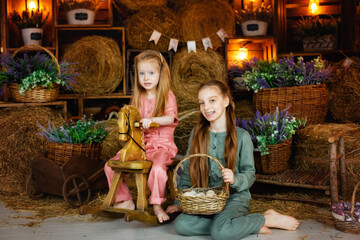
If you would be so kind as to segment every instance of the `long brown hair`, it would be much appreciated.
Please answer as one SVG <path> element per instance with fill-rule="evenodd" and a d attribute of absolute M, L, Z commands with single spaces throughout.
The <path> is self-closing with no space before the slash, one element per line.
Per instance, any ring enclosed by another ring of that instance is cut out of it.
<path fill-rule="evenodd" d="M 210 87 L 214 87 L 218 88 L 223 97 L 229 97 L 229 104 L 226 109 L 226 123 L 227 135 L 225 141 L 224 157 L 226 162 L 226 167 L 231 169 L 234 171 L 235 167 L 237 148 L 237 135 L 236 128 L 235 105 L 230 92 L 229 88 L 223 82 L 215 80 L 211 80 L 202 84 L 199 88 L 197 93 L 204 88 Z M 208 153 L 209 143 L 209 132 L 210 122 L 200 113 L 200 121 L 196 126 L 194 130 L 192 142 L 190 150 L 190 154 L 201 153 Z M 208 159 L 205 157 L 195 157 L 190 159 L 190 163 L 189 172 L 192 183 L 196 187 L 208 187 L 208 178 L 209 174 Z"/>
<path fill-rule="evenodd" d="M 139 109 L 141 102 L 141 95 L 145 93 L 146 90 L 139 84 L 138 75 L 138 66 L 139 62 L 148 61 L 154 62 L 158 67 L 160 73 L 159 82 L 156 90 L 156 104 L 152 116 L 155 117 L 163 116 L 164 114 L 168 93 L 170 89 L 170 71 L 167 63 L 165 59 L 160 52 L 153 50 L 146 50 L 136 56 L 134 61 L 135 67 L 135 74 L 134 89 L 131 102 L 132 105 Z"/>

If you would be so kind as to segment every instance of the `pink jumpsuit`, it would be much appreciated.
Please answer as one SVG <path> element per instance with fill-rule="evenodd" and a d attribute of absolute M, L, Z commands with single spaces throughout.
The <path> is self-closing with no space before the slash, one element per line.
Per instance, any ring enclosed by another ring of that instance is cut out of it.
<path fill-rule="evenodd" d="M 178 123 L 178 119 L 176 98 L 172 91 L 169 89 L 167 101 L 165 108 L 165 116 L 172 116 L 175 118 L 173 124 L 149 129 L 144 131 L 145 139 L 146 159 L 152 161 L 152 165 L 147 182 L 151 193 L 149 200 L 150 204 L 161 204 L 166 201 L 165 194 L 166 183 L 168 178 L 167 175 L 167 166 L 172 163 L 172 158 L 177 154 L 177 148 L 174 142 L 174 133 L 175 127 Z M 144 96 L 141 97 L 141 102 L 139 111 L 142 118 L 151 118 L 155 107 L 156 99 L 148 99 Z M 129 189 L 125 181 L 123 181 L 119 186 L 117 193 L 115 197 L 115 202 L 118 202 L 132 199 Z M 106 163 L 104 169 L 110 189 L 111 182 L 114 172 Z M 114 157 L 109 160 L 118 160 L 120 155 L 120 150 Z"/>

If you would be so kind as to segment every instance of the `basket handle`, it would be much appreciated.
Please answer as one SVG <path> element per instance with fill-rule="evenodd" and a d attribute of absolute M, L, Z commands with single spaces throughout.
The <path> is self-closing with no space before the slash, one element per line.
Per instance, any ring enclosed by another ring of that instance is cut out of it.
<path fill-rule="evenodd" d="M 12 55 L 13 59 L 19 52 L 24 51 L 32 51 L 30 50 L 35 51 L 44 51 L 48 54 L 49 54 L 52 59 L 54 62 L 56 64 L 58 73 L 60 74 L 60 66 L 57 59 L 56 58 L 51 51 L 48 50 L 48 49 L 38 45 L 24 45 L 16 50 Z"/>
<path fill-rule="evenodd" d="M 196 154 L 192 154 L 186 157 L 180 161 L 177 165 L 174 170 L 173 179 L 173 183 L 176 191 L 178 190 L 176 180 L 176 174 L 178 170 L 178 169 L 182 164 L 185 161 L 191 158 L 192 157 L 199 157 L 204 156 L 209 158 L 216 162 L 220 167 L 222 171 L 222 169 L 224 169 L 223 165 L 221 164 L 219 160 L 207 154 L 202 153 L 198 153 Z M 226 183 L 225 189 L 229 189 L 229 183 Z"/>
<path fill-rule="evenodd" d="M 355 187 L 352 195 L 351 209 L 350 214 L 353 215 L 354 213 L 354 211 L 355 197 L 358 187 L 359 189 L 360 183 L 360 182 L 358 182 Z"/>

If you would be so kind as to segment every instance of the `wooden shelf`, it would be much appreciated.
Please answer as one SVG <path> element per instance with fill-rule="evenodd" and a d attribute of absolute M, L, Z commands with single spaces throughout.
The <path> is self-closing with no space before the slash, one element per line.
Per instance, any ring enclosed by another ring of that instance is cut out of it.
<path fill-rule="evenodd" d="M 129 95 L 125 95 L 121 93 L 110 93 L 108 94 L 97 95 L 81 94 L 61 94 L 57 97 L 60 99 L 129 99 L 132 97 Z"/>
<path fill-rule="evenodd" d="M 113 26 L 109 24 L 99 24 L 83 25 L 78 25 L 62 24 L 58 24 L 53 27 L 58 28 L 97 28 L 95 29 L 102 28 L 109 28 Z"/>
<path fill-rule="evenodd" d="M 32 106 L 62 106 L 62 110 L 64 119 L 66 122 L 67 118 L 67 101 L 53 101 L 51 102 L 28 102 L 24 103 L 12 102 L 0 102 L 0 108 L 9 107 L 15 107 Z"/>

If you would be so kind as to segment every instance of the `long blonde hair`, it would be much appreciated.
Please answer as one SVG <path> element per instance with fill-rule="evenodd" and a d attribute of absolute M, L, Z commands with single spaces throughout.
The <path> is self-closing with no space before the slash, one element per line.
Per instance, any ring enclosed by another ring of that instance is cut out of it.
<path fill-rule="evenodd" d="M 141 96 L 146 90 L 139 84 L 138 73 L 138 63 L 145 61 L 151 61 L 158 65 L 158 68 L 160 73 L 158 85 L 156 89 L 156 104 L 152 116 L 155 117 L 164 116 L 165 107 L 167 100 L 168 93 L 170 89 L 170 71 L 167 63 L 165 59 L 160 52 L 153 50 L 146 50 L 141 53 L 135 57 L 134 63 L 135 65 L 135 78 L 134 89 L 131 102 L 132 105 L 139 109 L 141 102 Z"/>
<path fill-rule="evenodd" d="M 234 171 L 235 167 L 237 148 L 237 135 L 236 128 L 235 105 L 230 92 L 229 88 L 223 82 L 215 80 L 211 80 L 202 84 L 199 88 L 197 93 L 204 88 L 209 87 L 214 87 L 218 88 L 223 97 L 229 97 L 229 104 L 226 109 L 226 123 L 227 135 L 225 141 L 224 157 L 226 162 L 226 167 L 231 169 Z M 200 113 L 200 121 L 196 126 L 194 130 L 192 142 L 190 149 L 190 154 L 201 153 L 208 153 L 209 143 L 209 132 L 210 122 Z M 190 163 L 189 172 L 192 183 L 196 187 L 208 187 L 209 168 L 208 163 L 208 159 L 205 157 L 195 157 L 190 159 Z"/>

